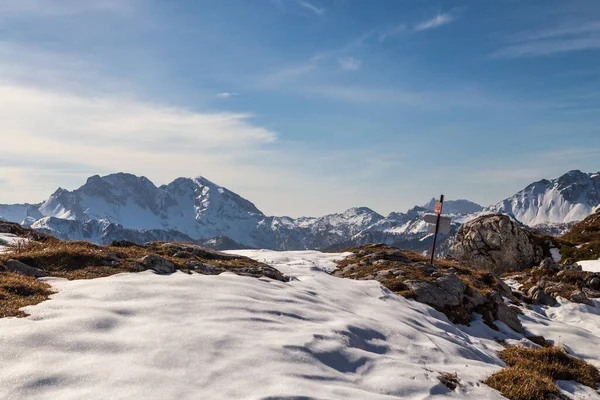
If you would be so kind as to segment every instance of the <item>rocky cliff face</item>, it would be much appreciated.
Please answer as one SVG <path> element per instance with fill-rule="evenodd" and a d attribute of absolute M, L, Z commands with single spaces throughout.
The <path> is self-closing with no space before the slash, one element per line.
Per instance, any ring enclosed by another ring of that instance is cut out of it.
<path fill-rule="evenodd" d="M 502 273 L 510 271 L 520 271 L 537 265 L 545 258 L 551 256 L 550 249 L 551 243 L 522 228 L 507 215 L 488 215 L 479 217 L 462 225 L 458 230 L 451 251 L 453 256 L 473 268 L 486 270 L 498 273 Z"/>

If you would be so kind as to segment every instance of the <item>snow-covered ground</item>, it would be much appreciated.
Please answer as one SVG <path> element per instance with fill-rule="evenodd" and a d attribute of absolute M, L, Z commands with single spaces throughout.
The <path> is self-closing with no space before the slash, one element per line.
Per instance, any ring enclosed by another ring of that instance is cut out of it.
<path fill-rule="evenodd" d="M 419 399 L 441 397 L 468 399 L 494 399 L 503 397 L 480 382 L 502 366 L 495 353 L 502 348 L 494 339 L 519 340 L 519 336 L 506 328 L 503 333 L 491 330 L 478 319 L 469 327 L 452 325 L 444 315 L 425 305 L 394 295 L 374 281 L 358 281 L 336 278 L 326 273 L 342 255 L 314 252 L 281 252 L 250 250 L 237 252 L 271 264 L 292 278 L 288 283 L 224 273 L 218 276 L 190 275 L 179 272 L 165 277 L 146 272 L 79 281 L 48 279 L 58 292 L 48 301 L 26 308 L 30 318 L 0 318 L 0 398 L 5 399 L 288 399 Z M 570 317 L 561 326 L 577 325 L 579 341 L 588 340 L 590 348 L 581 355 L 588 356 L 598 349 L 600 323 L 592 321 L 574 323 Z M 442 372 L 457 373 L 462 382 L 454 393 L 442 385 L 436 377 Z M 561 385 L 569 390 L 593 398 L 594 393 L 567 382 Z M 555 317 L 549 316 L 545 321 L 550 329 Z"/>
<path fill-rule="evenodd" d="M 28 242 L 28 239 L 22 238 L 19 237 L 13 234 L 7 233 L 0 233 L 0 253 L 5 251 L 11 246 L 16 246 L 20 244 L 24 244 Z"/>
<path fill-rule="evenodd" d="M 580 261 L 576 262 L 583 267 L 581 268 L 585 271 L 596 272 L 600 272 L 600 258 L 599 260 L 594 260 Z"/>

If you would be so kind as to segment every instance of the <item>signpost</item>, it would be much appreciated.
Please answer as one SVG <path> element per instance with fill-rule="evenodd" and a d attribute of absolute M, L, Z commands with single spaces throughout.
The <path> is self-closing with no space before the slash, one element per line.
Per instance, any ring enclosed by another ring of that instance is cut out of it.
<path fill-rule="evenodd" d="M 435 252 L 437 237 L 440 230 L 440 223 L 443 204 L 444 199 L 444 195 L 442 194 L 438 203 L 436 203 L 434 211 L 437 215 L 435 229 L 434 233 L 434 237 L 430 260 L 430 264 L 433 264 L 434 259 L 435 255 Z"/>

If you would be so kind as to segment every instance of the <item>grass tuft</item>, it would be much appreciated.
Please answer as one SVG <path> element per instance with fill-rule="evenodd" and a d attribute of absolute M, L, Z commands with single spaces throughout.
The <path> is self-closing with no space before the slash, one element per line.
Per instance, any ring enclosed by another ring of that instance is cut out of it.
<path fill-rule="evenodd" d="M 9 272 L 2 272 L 0 275 L 0 318 L 9 317 L 23 317 L 28 315 L 25 312 L 21 311 L 20 308 L 31 305 L 37 304 L 47 299 L 53 292 L 49 285 L 32 277 L 29 277 Z"/>
<path fill-rule="evenodd" d="M 530 400 L 551 398 L 559 396 L 560 392 L 555 383 L 556 380 L 573 380 L 595 389 L 600 381 L 600 371 L 593 365 L 569 355 L 562 349 L 556 346 L 536 348 L 528 348 L 516 346 L 510 346 L 498 353 L 501 359 L 506 363 L 507 367 L 490 376 L 484 383 L 498 391 L 511 400 Z"/>

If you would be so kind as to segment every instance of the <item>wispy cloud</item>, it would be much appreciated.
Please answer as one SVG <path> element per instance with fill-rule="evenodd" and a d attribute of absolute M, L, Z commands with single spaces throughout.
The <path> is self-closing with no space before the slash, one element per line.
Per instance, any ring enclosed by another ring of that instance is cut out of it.
<path fill-rule="evenodd" d="M 421 31 L 438 28 L 439 27 L 455 21 L 455 17 L 448 13 L 439 13 L 432 18 L 415 25 L 414 31 Z"/>
<path fill-rule="evenodd" d="M 0 12 L 4 15 L 13 15 L 24 14 L 50 16 L 72 15 L 87 12 L 108 12 L 121 15 L 131 15 L 135 8 L 137 0 L 97 0 L 91 1 L 69 0 L 26 0 L 12 1 L 0 1 Z"/>
<path fill-rule="evenodd" d="M 239 93 L 233 92 L 222 92 L 217 94 L 217 97 L 225 99 L 237 96 L 239 96 Z"/>
<path fill-rule="evenodd" d="M 378 32 L 378 39 L 381 43 L 382 42 L 389 38 L 400 35 L 406 32 L 408 27 L 404 24 L 400 24 L 391 28 L 386 29 Z"/>
<path fill-rule="evenodd" d="M 319 16 L 321 16 L 325 14 L 326 10 L 325 8 L 319 7 L 311 3 L 304 1 L 299 1 L 298 4 L 303 7 L 309 10 L 315 14 Z"/>
<path fill-rule="evenodd" d="M 338 59 L 338 62 L 341 69 L 347 71 L 355 71 L 360 69 L 362 65 L 362 60 L 357 59 L 353 57 L 343 57 Z"/>
<path fill-rule="evenodd" d="M 511 58 L 545 56 L 560 53 L 587 50 L 600 49 L 600 22 L 596 21 L 589 21 L 576 24 L 564 25 L 548 29 L 534 31 L 530 30 L 510 35 L 506 39 L 509 44 L 493 53 L 491 57 L 504 58 Z"/>

